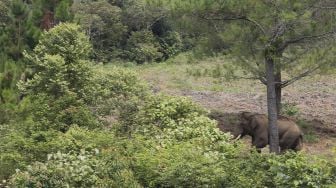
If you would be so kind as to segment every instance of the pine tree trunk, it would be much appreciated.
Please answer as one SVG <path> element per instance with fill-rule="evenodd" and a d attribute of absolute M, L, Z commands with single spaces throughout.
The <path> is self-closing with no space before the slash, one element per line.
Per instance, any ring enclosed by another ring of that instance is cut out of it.
<path fill-rule="evenodd" d="M 267 98 L 268 118 L 268 128 L 269 138 L 270 152 L 275 152 L 273 153 L 279 154 L 279 139 L 277 123 L 277 104 L 275 88 L 274 64 L 274 62 L 272 58 L 266 54 L 266 59 L 265 64 L 266 68 L 267 88 Z"/>
<path fill-rule="evenodd" d="M 281 94 L 282 90 L 281 86 L 277 85 L 275 85 L 276 100 L 276 104 L 277 114 L 279 116 L 281 115 L 282 103 L 281 105 L 282 98 Z"/>
<path fill-rule="evenodd" d="M 282 95 L 281 80 L 282 82 L 281 75 L 281 70 L 277 70 L 275 77 L 275 82 L 276 82 L 275 86 L 276 102 L 277 115 L 279 116 L 281 114 L 282 102 Z"/>

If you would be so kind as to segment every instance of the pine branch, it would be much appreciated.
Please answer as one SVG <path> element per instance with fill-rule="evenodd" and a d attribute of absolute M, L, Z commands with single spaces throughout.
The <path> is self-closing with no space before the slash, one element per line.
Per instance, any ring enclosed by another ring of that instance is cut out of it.
<path fill-rule="evenodd" d="M 285 81 L 281 82 L 281 88 L 288 87 L 286 86 L 290 85 L 295 82 L 301 79 L 302 78 L 303 78 L 310 75 L 310 74 L 314 72 L 323 66 L 323 64 L 320 64 L 320 65 L 312 69 L 306 71 L 297 76 L 292 78 L 292 79 Z"/>
<path fill-rule="evenodd" d="M 284 60 L 286 64 L 290 64 L 297 61 L 299 58 L 308 53 L 311 49 L 307 49 L 309 48 L 306 49 L 302 52 L 297 55 L 294 55 L 296 56 L 292 58 L 288 57 L 287 57 L 283 55 Z"/>
<path fill-rule="evenodd" d="M 325 9 L 330 10 L 336 9 L 336 7 L 326 6 L 314 6 L 313 8 L 321 9 Z"/>
<path fill-rule="evenodd" d="M 254 25 L 264 34 L 266 34 L 266 32 L 262 25 L 256 21 L 252 19 L 247 17 L 247 16 L 218 16 L 220 17 L 216 16 L 217 15 L 211 16 L 211 15 L 207 17 L 207 15 L 203 15 L 197 14 L 201 19 L 208 20 L 226 21 L 227 21 L 244 20 L 248 22 L 253 24 Z"/>
<path fill-rule="evenodd" d="M 336 33 L 334 32 L 336 31 L 328 31 L 330 32 L 326 32 L 318 35 L 304 36 L 294 39 L 287 40 L 280 48 L 280 51 L 284 50 L 286 48 L 291 44 L 294 44 L 303 42 L 307 40 L 310 40 L 323 38 L 329 36 Z"/>

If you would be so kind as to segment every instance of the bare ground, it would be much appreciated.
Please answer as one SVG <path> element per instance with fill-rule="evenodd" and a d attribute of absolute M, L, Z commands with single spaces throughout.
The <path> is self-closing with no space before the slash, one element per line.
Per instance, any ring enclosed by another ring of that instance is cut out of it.
<path fill-rule="evenodd" d="M 238 113 L 244 111 L 250 111 L 260 113 L 267 113 L 266 98 L 265 94 L 261 93 L 228 93 L 220 92 L 198 91 L 180 91 L 173 94 L 177 95 L 188 96 L 192 98 L 194 101 L 211 110 L 223 111 L 227 113 Z M 336 136 L 336 126 L 336 95 L 325 94 L 317 93 L 305 93 L 298 95 L 287 93 L 283 94 L 283 100 L 291 103 L 295 103 L 299 110 L 299 114 L 297 118 L 301 118 L 313 122 L 314 125 L 317 125 L 316 129 L 325 133 L 328 129 L 332 133 L 334 133 L 329 136 Z"/>

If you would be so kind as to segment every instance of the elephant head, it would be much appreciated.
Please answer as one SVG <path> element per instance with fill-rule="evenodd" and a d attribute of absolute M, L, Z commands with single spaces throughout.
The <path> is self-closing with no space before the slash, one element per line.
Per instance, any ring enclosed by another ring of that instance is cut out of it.
<path fill-rule="evenodd" d="M 256 113 L 248 112 L 242 112 L 240 116 L 240 119 L 241 121 L 238 127 L 238 133 L 237 131 L 234 135 L 236 139 L 242 138 L 243 137 L 247 135 L 248 135 L 252 136 L 254 128 L 255 128 L 251 123 L 252 118 L 255 114 Z"/>

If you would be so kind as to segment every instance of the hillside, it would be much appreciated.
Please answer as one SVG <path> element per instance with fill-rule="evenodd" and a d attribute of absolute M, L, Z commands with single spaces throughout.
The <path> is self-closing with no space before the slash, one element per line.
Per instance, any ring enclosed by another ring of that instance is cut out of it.
<path fill-rule="evenodd" d="M 206 75 L 199 75 L 203 72 L 214 70 L 221 65 L 222 58 L 213 58 L 196 63 L 177 63 L 179 64 L 170 63 L 154 64 L 142 66 L 131 66 L 131 69 L 135 69 L 141 77 L 149 83 L 154 91 L 166 93 L 171 95 L 191 97 L 191 99 L 211 111 L 220 112 L 220 126 L 221 130 L 231 130 L 237 122 L 236 118 L 238 113 L 244 111 L 248 111 L 260 113 L 267 113 L 266 103 L 265 86 L 256 80 L 227 80 Z M 315 75 L 313 76 L 304 78 L 287 87 L 283 91 L 283 103 L 285 103 L 285 113 L 293 114 L 292 118 L 298 123 L 305 134 L 305 151 L 314 154 L 324 154 L 330 157 L 335 156 L 331 151 L 335 145 L 336 137 L 336 121 L 335 117 L 336 111 L 336 75 Z M 196 76 L 195 72 L 200 72 Z"/>

